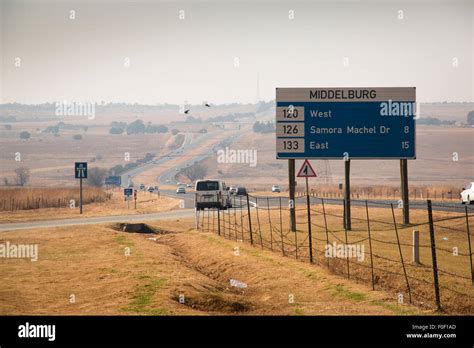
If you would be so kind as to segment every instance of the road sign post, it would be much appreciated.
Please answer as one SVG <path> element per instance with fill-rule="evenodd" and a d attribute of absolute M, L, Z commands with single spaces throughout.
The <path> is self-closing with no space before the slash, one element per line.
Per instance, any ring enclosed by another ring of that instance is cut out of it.
<path fill-rule="evenodd" d="M 87 179 L 87 162 L 75 162 L 75 178 L 80 180 L 80 200 L 79 204 L 80 208 L 80 214 L 84 213 L 83 212 L 83 207 L 82 209 L 83 201 L 83 188 L 82 181 L 83 179 Z"/>
<path fill-rule="evenodd" d="M 130 207 L 130 203 L 129 203 L 133 194 L 134 189 L 132 188 L 125 188 L 124 191 L 124 195 L 125 199 L 127 202 L 127 209 L 131 208 Z"/>
<path fill-rule="evenodd" d="M 405 224 L 409 224 L 409 198 L 408 179 L 407 160 L 405 159 L 401 159 L 400 161 L 401 185 L 401 196 L 402 200 L 403 218 L 403 223 Z"/>
<path fill-rule="evenodd" d="M 348 160 L 345 160 L 345 177 L 344 198 L 344 226 L 346 230 L 351 230 L 351 207 L 350 186 L 350 159 L 346 159 Z"/>
<path fill-rule="evenodd" d="M 297 159 L 345 159 L 345 177 L 346 189 L 344 194 L 345 224 L 351 230 L 350 187 L 349 173 L 350 169 L 349 159 L 401 159 L 402 196 L 404 212 L 404 222 L 409 224 L 409 203 L 408 192 L 407 159 L 416 159 L 415 139 L 416 87 L 381 87 L 379 88 L 276 88 L 276 158 L 292 160 Z M 289 162 L 289 172 L 290 194 L 292 189 L 291 162 Z"/>
<path fill-rule="evenodd" d="M 312 237 L 311 215 L 310 200 L 309 190 L 308 177 L 315 177 L 317 176 L 309 161 L 306 159 L 303 164 L 299 171 L 297 177 L 305 177 L 306 187 L 307 209 L 308 236 L 309 244 L 309 253 L 310 261 L 312 264 L 313 260 Z"/>
<path fill-rule="evenodd" d="M 290 203 L 289 201 L 290 217 L 290 229 L 292 232 L 296 232 L 296 223 L 295 204 L 296 206 L 295 197 L 295 160 L 293 159 L 289 159 L 288 161 L 289 179 L 289 197 Z"/>

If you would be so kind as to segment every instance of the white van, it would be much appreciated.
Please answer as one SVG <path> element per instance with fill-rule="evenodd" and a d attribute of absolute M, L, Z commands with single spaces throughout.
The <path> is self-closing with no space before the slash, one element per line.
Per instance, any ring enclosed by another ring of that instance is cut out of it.
<path fill-rule="evenodd" d="M 215 179 L 209 179 L 207 180 L 197 180 L 195 186 L 195 205 L 196 209 L 201 210 L 208 208 L 216 208 L 225 210 L 228 208 L 232 207 L 229 193 L 229 189 L 223 181 Z"/>

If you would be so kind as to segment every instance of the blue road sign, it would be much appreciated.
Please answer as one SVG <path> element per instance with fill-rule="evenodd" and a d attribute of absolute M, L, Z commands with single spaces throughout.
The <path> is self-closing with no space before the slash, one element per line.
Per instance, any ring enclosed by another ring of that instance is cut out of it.
<path fill-rule="evenodd" d="M 105 180 L 105 184 L 108 185 L 120 186 L 121 184 L 121 176 L 108 176 Z"/>
<path fill-rule="evenodd" d="M 87 162 L 75 162 L 75 178 L 78 179 L 87 179 Z"/>
<path fill-rule="evenodd" d="M 125 188 L 124 191 L 124 196 L 131 197 L 133 194 L 133 188 Z"/>
<path fill-rule="evenodd" d="M 412 87 L 406 88 L 276 88 L 276 141 L 277 159 L 311 158 L 388 159 L 416 158 L 415 137 L 416 90 Z"/>

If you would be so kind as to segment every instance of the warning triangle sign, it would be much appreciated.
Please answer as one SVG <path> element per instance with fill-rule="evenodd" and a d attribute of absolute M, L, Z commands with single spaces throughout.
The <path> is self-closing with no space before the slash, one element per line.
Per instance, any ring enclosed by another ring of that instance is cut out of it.
<path fill-rule="evenodd" d="M 297 177 L 317 177 L 316 173 L 312 167 L 309 161 L 306 159 L 300 169 L 297 175 Z"/>

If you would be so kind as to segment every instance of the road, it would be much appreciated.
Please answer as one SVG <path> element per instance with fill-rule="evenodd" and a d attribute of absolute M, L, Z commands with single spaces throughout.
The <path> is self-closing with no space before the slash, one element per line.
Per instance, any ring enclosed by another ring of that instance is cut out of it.
<path fill-rule="evenodd" d="M 181 209 L 167 212 L 144 214 L 95 217 L 48 220 L 17 223 L 10 223 L 0 224 L 0 232 L 30 229 L 41 228 L 49 228 L 70 226 L 77 225 L 84 225 L 119 222 L 140 222 L 154 220 L 165 220 L 178 218 L 193 217 L 194 215 L 194 209 Z"/>

